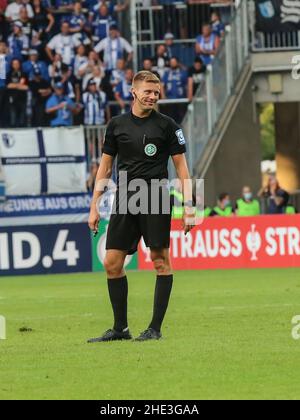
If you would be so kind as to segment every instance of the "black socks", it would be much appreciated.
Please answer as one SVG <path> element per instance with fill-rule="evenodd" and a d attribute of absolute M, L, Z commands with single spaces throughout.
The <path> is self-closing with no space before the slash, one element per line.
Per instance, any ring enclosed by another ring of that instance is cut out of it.
<path fill-rule="evenodd" d="M 127 314 L 128 283 L 126 276 L 116 279 L 108 279 L 108 287 L 109 293 L 114 315 L 114 330 L 121 332 L 128 327 Z M 160 332 L 161 328 L 168 306 L 173 284 L 173 275 L 163 276 L 158 274 L 156 283 L 154 299 L 153 317 L 149 327 L 154 329 L 155 331 Z"/>
<path fill-rule="evenodd" d="M 116 279 L 108 279 L 108 287 L 111 303 L 113 308 L 114 316 L 114 330 L 121 332 L 128 327 L 127 314 L 127 308 L 128 286 L 127 277 L 126 276 Z"/>
<path fill-rule="evenodd" d="M 148 328 L 153 328 L 155 331 L 160 332 L 161 326 L 165 316 L 167 310 L 170 297 L 172 289 L 173 281 L 173 275 L 164 276 L 158 275 L 157 278 L 155 292 L 154 300 L 153 317 L 151 322 Z"/>

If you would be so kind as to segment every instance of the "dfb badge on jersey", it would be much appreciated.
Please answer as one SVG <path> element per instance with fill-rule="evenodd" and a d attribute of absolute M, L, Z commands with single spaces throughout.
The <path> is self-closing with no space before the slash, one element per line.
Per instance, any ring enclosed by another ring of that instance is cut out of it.
<path fill-rule="evenodd" d="M 175 133 L 178 139 L 179 144 L 181 145 L 185 145 L 186 143 L 186 142 L 183 131 L 184 130 L 180 129 L 175 132 Z"/>
<path fill-rule="evenodd" d="M 145 148 L 144 150 L 146 155 L 150 157 L 152 157 L 156 155 L 157 151 L 157 147 L 153 144 L 148 144 Z"/>

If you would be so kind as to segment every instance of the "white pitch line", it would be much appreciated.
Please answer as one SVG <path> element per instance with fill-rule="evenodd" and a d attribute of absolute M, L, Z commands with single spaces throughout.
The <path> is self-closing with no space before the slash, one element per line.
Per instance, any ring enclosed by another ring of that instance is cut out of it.
<path fill-rule="evenodd" d="M 245 309 L 258 308 L 266 308 L 285 307 L 292 307 L 296 306 L 300 308 L 299 304 L 285 303 L 283 304 L 260 304 L 262 305 L 257 304 L 249 305 L 237 306 L 233 305 L 229 305 L 225 307 L 218 306 L 214 307 L 210 307 L 207 309 L 212 310 L 236 310 L 241 309 L 241 310 Z"/>
<path fill-rule="evenodd" d="M 91 313 L 85 313 L 87 314 L 65 315 L 46 316 L 44 317 L 28 317 L 28 316 L 20 318 L 10 317 L 9 316 L 9 321 L 20 321 L 25 322 L 29 320 L 31 321 L 38 320 L 58 319 L 75 318 L 80 318 L 93 317 L 96 315 Z"/>

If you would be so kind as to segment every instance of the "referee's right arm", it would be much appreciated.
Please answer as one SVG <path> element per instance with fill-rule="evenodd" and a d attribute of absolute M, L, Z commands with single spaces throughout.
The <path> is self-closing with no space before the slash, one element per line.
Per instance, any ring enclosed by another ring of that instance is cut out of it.
<path fill-rule="evenodd" d="M 96 178 L 95 185 L 91 207 L 89 221 L 89 225 L 90 229 L 94 232 L 98 232 L 98 227 L 100 219 L 100 215 L 97 209 L 97 203 L 100 199 L 105 190 L 105 188 L 108 184 L 112 173 L 113 164 L 115 157 L 117 154 L 117 144 L 114 133 L 114 120 L 112 119 L 109 123 L 106 130 L 103 148 L 103 151 L 99 168 L 97 174 Z"/>
<path fill-rule="evenodd" d="M 98 232 L 98 227 L 100 219 L 100 215 L 97 209 L 97 203 L 100 199 L 110 179 L 112 173 L 112 169 L 114 160 L 114 156 L 111 156 L 107 154 L 103 153 L 98 171 L 97 173 L 91 206 L 89 220 L 88 224 L 90 229 L 95 232 Z"/>

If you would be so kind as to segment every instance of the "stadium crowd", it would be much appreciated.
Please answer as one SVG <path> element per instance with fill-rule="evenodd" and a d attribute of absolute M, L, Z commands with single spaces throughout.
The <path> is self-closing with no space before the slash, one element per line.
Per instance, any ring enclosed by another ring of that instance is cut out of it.
<path fill-rule="evenodd" d="M 118 22 L 123 12 L 129 8 L 130 1 L 78 0 L 16 0 L 10 3 L 6 0 L 0 0 L 0 127 L 60 126 L 105 124 L 111 117 L 130 108 L 131 94 L 133 48 L 119 30 Z M 156 72 L 162 80 L 162 98 L 173 99 L 192 98 L 203 77 L 206 67 L 212 60 L 218 49 L 225 27 L 220 19 L 220 15 L 212 9 L 209 23 L 203 22 L 195 43 L 195 63 L 189 68 L 177 58 L 178 46 L 174 44 L 174 34 L 170 32 L 165 33 L 161 43 L 157 46 L 155 57 L 145 57 L 142 65 L 144 69 Z M 152 5 L 159 4 L 167 8 L 181 2 L 168 0 L 153 0 Z M 163 109 L 177 119 L 181 119 L 183 115 L 178 112 L 175 106 Z M 210 1 L 190 0 L 191 4 L 203 3 L 208 4 Z"/>

